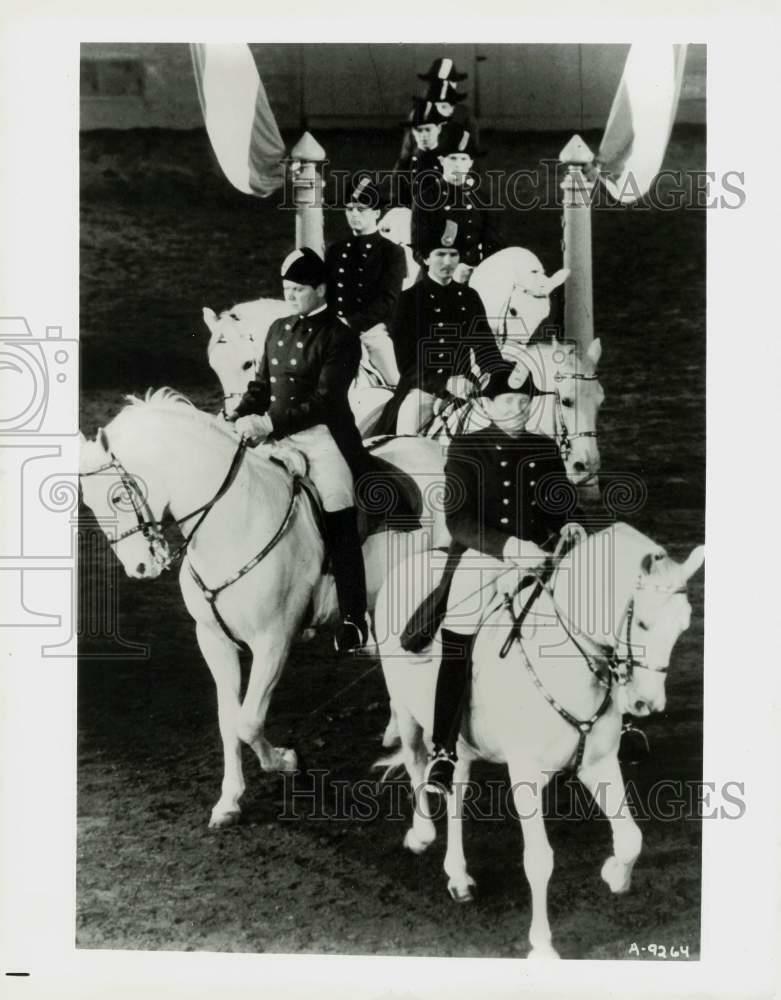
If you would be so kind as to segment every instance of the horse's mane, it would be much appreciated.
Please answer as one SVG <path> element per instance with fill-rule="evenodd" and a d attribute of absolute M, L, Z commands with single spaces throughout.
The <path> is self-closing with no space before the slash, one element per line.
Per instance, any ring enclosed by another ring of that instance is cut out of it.
<path fill-rule="evenodd" d="M 233 438 L 232 429 L 221 420 L 209 413 L 198 409 L 190 399 L 179 391 L 167 386 L 156 389 L 148 388 L 143 398 L 132 394 L 125 395 L 128 404 L 118 416 L 129 411 L 140 411 L 174 413 L 199 423 L 206 429 L 211 430 L 223 437 Z"/>

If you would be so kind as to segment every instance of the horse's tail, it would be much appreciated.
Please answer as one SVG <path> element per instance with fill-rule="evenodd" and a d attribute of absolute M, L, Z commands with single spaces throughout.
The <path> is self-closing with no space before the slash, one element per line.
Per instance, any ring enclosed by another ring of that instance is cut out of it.
<path fill-rule="evenodd" d="M 385 768 L 379 780 L 383 782 L 396 772 L 405 767 L 404 760 L 404 751 L 401 746 L 391 754 L 378 758 L 371 766 L 372 770 Z"/>

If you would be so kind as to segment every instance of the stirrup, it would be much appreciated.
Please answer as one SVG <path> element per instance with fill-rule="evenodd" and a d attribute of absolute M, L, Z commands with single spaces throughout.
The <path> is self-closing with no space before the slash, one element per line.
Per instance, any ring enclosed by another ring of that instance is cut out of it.
<path fill-rule="evenodd" d="M 353 616 L 347 615 L 343 620 L 334 639 L 336 653 L 355 652 L 367 646 L 369 636 L 369 629 L 365 617 L 358 620 Z"/>
<path fill-rule="evenodd" d="M 456 754 L 438 746 L 429 756 L 429 760 L 424 775 L 424 791 L 448 795 L 452 792 L 453 780 L 457 758 Z"/>

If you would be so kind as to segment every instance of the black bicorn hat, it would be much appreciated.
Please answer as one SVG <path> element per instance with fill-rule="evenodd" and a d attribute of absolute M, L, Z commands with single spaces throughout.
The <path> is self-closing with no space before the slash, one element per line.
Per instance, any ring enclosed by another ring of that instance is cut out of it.
<path fill-rule="evenodd" d="M 312 249 L 308 247 L 303 247 L 290 252 L 281 265 L 280 272 L 283 279 L 303 285 L 315 287 L 326 282 L 326 272 L 325 265 L 321 257 Z"/>
<path fill-rule="evenodd" d="M 440 216 L 430 221 L 426 219 L 425 213 L 421 213 L 422 217 L 419 224 L 414 249 L 420 258 L 426 258 L 432 251 L 443 248 L 460 250 L 458 239 L 459 233 L 458 224 L 452 219 L 447 220 L 443 226 Z"/>
<path fill-rule="evenodd" d="M 478 148 L 475 142 L 473 132 L 456 123 L 451 122 L 442 132 L 438 141 L 437 152 L 438 156 L 445 156 L 455 153 L 465 153 L 474 159 L 485 155 L 485 151 Z"/>
<path fill-rule="evenodd" d="M 430 82 L 424 99 L 433 103 L 444 102 L 452 104 L 458 104 L 467 98 L 467 92 L 459 91 L 455 84 L 445 80 L 437 80 Z"/>
<path fill-rule="evenodd" d="M 413 105 L 406 121 L 402 123 L 403 127 L 415 128 L 423 125 L 434 124 L 443 124 L 449 121 L 447 117 L 442 115 L 436 108 L 433 102 L 419 97 L 413 97 L 412 100 Z"/>
<path fill-rule="evenodd" d="M 492 399 L 500 395 L 514 393 L 526 395 L 532 398 L 541 394 L 537 389 L 531 374 L 525 366 L 516 367 L 509 360 L 506 365 L 491 372 L 487 380 L 480 390 L 478 394 L 487 398 Z"/>
<path fill-rule="evenodd" d="M 468 78 L 468 74 L 458 72 L 452 59 L 445 57 L 441 57 L 434 60 L 426 73 L 419 73 L 418 76 L 421 80 L 430 81 L 444 80 L 456 82 L 460 82 Z"/>
<path fill-rule="evenodd" d="M 382 210 L 387 206 L 389 199 L 387 187 L 377 183 L 372 175 L 367 173 L 360 173 L 353 176 L 348 185 L 344 190 L 343 207 L 353 204 L 359 204 L 374 209 Z"/>

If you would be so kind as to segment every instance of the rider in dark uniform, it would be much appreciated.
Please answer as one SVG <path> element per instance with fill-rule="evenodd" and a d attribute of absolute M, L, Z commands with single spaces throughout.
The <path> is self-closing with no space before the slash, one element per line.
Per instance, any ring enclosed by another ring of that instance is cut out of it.
<path fill-rule="evenodd" d="M 433 104 L 447 125 L 454 124 L 470 129 L 472 128 L 469 116 L 463 103 L 467 97 L 467 93 L 458 89 L 458 84 L 467 79 L 468 74 L 459 72 L 451 58 L 442 57 L 434 60 L 426 73 L 419 73 L 418 77 L 429 85 L 422 99 Z M 404 159 L 412 153 L 414 141 L 410 133 L 406 131 L 399 156 Z"/>
<path fill-rule="evenodd" d="M 447 119 L 439 113 L 433 103 L 422 98 L 413 98 L 413 108 L 404 126 L 410 132 L 412 141 L 408 152 L 403 152 L 393 169 L 392 186 L 392 201 L 394 205 L 411 208 L 415 200 L 415 192 L 418 184 L 427 176 L 441 173 L 441 165 L 438 152 L 438 145 L 443 126 Z"/>
<path fill-rule="evenodd" d="M 478 198 L 479 178 L 472 171 L 475 158 L 484 154 L 476 148 L 471 132 L 458 126 L 452 126 L 442 132 L 437 149 L 442 175 L 429 174 L 420 181 L 412 213 L 412 246 L 421 240 L 420 232 L 430 228 L 440 232 L 447 219 L 458 223 L 458 246 L 462 268 L 455 280 L 466 281 L 473 268 L 488 256 L 503 248 L 504 244 L 498 228 L 497 206 L 481 207 L 481 199 L 489 196 L 486 191 Z"/>
<path fill-rule="evenodd" d="M 432 789 L 450 791 L 461 717 L 469 691 L 472 643 L 484 611 L 496 604 L 501 576 L 515 564 L 523 571 L 542 570 L 564 524 L 570 520 L 576 508 L 576 494 L 568 479 L 557 445 L 547 437 L 526 432 L 525 426 L 535 387 L 526 369 L 495 378 L 479 402 L 491 423 L 484 429 L 452 439 L 445 468 L 446 521 L 452 537 L 446 568 L 438 586 L 409 622 L 401 638 L 404 649 L 417 650 L 431 642 L 441 622 L 442 657 L 436 688 L 433 733 L 433 750 L 425 777 Z M 571 504 L 561 502 L 567 491 L 571 494 Z"/>
<path fill-rule="evenodd" d="M 447 396 L 449 379 L 460 376 L 476 387 L 480 376 L 487 378 L 508 370 L 513 366 L 502 358 L 490 327 L 479 295 L 467 286 L 453 281 L 453 274 L 459 263 L 458 228 L 453 222 L 444 222 L 439 232 L 427 226 L 416 249 L 427 273 L 419 282 L 401 294 L 391 328 L 391 335 L 401 378 L 396 394 L 386 407 L 377 428 L 377 433 L 415 433 L 433 414 L 435 398 Z"/>
<path fill-rule="evenodd" d="M 260 370 L 230 418 L 252 444 L 265 439 L 287 439 L 307 456 L 310 476 L 319 490 L 324 509 L 326 541 L 333 568 L 342 623 L 335 641 L 340 652 L 365 645 L 368 637 L 365 573 L 353 494 L 353 478 L 365 472 L 367 456 L 347 400 L 347 391 L 356 374 L 360 356 L 360 343 L 342 318 L 326 305 L 326 265 L 312 249 L 304 248 L 290 253 L 281 268 L 285 298 L 296 310 L 296 314 L 274 321 L 269 329 Z"/>
<path fill-rule="evenodd" d="M 360 339 L 370 361 L 389 385 L 397 385 L 398 376 L 388 331 L 406 273 L 406 257 L 401 247 L 389 241 L 378 232 L 377 224 L 384 206 L 384 199 L 378 186 L 367 175 L 355 179 L 345 200 L 345 216 L 352 233 L 350 238 L 333 243 L 325 253 L 328 304 Z"/>

